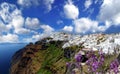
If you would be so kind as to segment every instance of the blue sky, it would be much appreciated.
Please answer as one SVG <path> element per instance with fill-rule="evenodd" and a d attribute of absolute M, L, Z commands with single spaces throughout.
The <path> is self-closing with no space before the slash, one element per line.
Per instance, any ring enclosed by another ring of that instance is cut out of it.
<path fill-rule="evenodd" d="M 33 42 L 38 40 L 41 38 L 45 37 L 54 32 L 59 31 L 63 31 L 73 33 L 82 34 L 101 33 L 117 33 L 120 31 L 119 27 L 120 29 L 120 0 L 0 0 L 0 43 L 8 42 L 12 43 L 21 42 Z"/>

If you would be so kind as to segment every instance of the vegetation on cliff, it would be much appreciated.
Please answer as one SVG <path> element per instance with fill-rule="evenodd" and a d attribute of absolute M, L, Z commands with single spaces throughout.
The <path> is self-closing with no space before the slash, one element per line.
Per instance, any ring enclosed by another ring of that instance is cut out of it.
<path fill-rule="evenodd" d="M 72 51 L 68 50 L 70 51 L 65 51 L 65 50 L 61 48 L 63 43 L 65 42 L 63 41 L 54 41 L 46 42 L 46 40 L 44 39 L 40 41 L 39 41 L 34 44 L 31 43 L 22 49 L 15 53 L 15 55 L 14 55 L 12 60 L 11 65 L 10 73 L 13 74 L 62 74 L 60 73 L 64 74 L 66 71 L 66 62 L 67 62 L 69 58 L 67 58 L 65 57 L 70 55 L 69 54 L 65 54 L 65 52 L 69 52 L 68 53 Z"/>
<path fill-rule="evenodd" d="M 27 46 L 15 53 L 11 62 L 11 65 L 10 74 L 72 74 L 73 70 L 75 73 L 81 73 L 81 72 L 86 74 L 90 73 L 93 74 L 93 72 L 89 72 L 88 68 L 89 69 L 91 69 L 95 67 L 93 67 L 91 66 L 97 63 L 101 63 L 99 60 L 103 59 L 102 63 L 103 64 L 94 68 L 96 69 L 94 69 L 96 73 L 102 71 L 104 73 L 110 71 L 110 67 L 112 60 L 113 62 L 114 65 L 114 61 L 113 60 L 117 58 L 118 56 L 118 54 L 108 55 L 106 54 L 105 53 L 104 58 L 100 58 L 101 56 L 98 51 L 94 51 L 92 52 L 91 50 L 87 51 L 81 49 L 85 47 L 83 47 L 82 44 L 79 46 L 75 45 L 68 47 L 67 47 L 63 49 L 62 47 L 65 41 L 54 40 L 50 40 L 53 38 L 45 38 L 41 40 L 36 42 L 35 44 L 31 43 L 27 45 Z M 88 63 L 92 64 L 90 65 L 86 65 L 88 64 L 87 61 L 91 60 L 89 59 L 98 60 L 94 64 L 94 61 Z M 90 52 L 89 55 L 90 56 L 87 56 L 88 52 Z M 92 56 L 92 59 L 90 55 L 94 56 L 94 59 Z M 80 53 L 80 55 L 79 55 L 76 54 Z M 76 59 L 75 57 L 77 55 L 77 57 Z M 77 72 L 74 71 L 78 70 Z M 82 60 L 79 59 L 82 58 Z M 90 66 L 91 68 L 88 67 Z"/>

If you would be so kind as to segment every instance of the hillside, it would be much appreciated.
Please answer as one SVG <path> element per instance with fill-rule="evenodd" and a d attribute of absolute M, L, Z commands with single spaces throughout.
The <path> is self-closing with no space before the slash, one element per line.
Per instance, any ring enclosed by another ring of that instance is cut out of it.
<path fill-rule="evenodd" d="M 88 69 L 88 66 L 86 62 L 91 56 L 88 57 L 86 53 L 91 52 L 94 53 L 89 55 L 93 55 L 99 58 L 100 58 L 99 52 L 101 51 L 104 55 L 105 59 L 102 65 L 98 70 L 97 68 L 97 72 L 103 71 L 103 73 L 113 72 L 113 71 L 109 69 L 109 66 L 112 61 L 117 58 L 118 61 L 120 61 L 120 54 L 119 56 L 120 50 L 120 34 L 109 34 L 111 35 L 105 34 L 94 34 L 81 36 L 79 35 L 72 35 L 72 34 L 57 32 L 59 33 L 55 33 L 50 36 L 45 38 L 38 41 L 33 44 L 33 43 L 28 44 L 27 46 L 20 50 L 15 53 L 12 59 L 11 63 L 10 74 L 72 74 L 72 71 L 75 71 L 76 74 L 80 74 L 80 72 L 87 74 L 89 73 L 93 74 L 93 72 L 90 72 L 85 69 Z M 77 54 L 81 54 L 82 55 L 82 59 L 79 63 L 81 62 L 80 67 L 75 64 L 77 63 L 78 65 L 78 61 L 74 58 Z M 69 63 L 69 68 L 68 66 Z"/>

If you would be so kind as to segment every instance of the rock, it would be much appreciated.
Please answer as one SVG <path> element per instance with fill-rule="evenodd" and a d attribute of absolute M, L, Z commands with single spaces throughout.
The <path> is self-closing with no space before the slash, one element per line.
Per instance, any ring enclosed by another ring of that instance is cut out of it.
<path fill-rule="evenodd" d="M 87 55 L 82 55 L 82 61 L 80 62 L 84 63 L 89 59 L 85 56 Z"/>
<path fill-rule="evenodd" d="M 77 74 L 81 74 L 80 70 L 81 72 L 81 67 L 77 64 L 79 63 L 71 63 L 69 67 L 68 66 L 66 74 Z M 75 73 L 73 73 L 73 72 L 74 72 Z"/>
<path fill-rule="evenodd" d="M 74 52 L 74 51 L 68 48 L 65 48 L 64 51 L 64 57 L 69 58 L 71 58 L 73 56 Z"/>
<path fill-rule="evenodd" d="M 47 40 L 43 39 L 42 41 L 38 41 L 34 44 L 31 43 L 26 46 L 22 49 L 21 49 L 14 54 L 12 58 L 11 63 L 10 74 L 35 74 L 41 69 L 42 65 L 46 60 L 45 56 L 48 55 L 45 53 L 47 53 L 52 57 L 55 55 L 52 55 L 52 52 L 50 53 L 47 52 L 51 52 L 48 50 L 47 50 L 49 46 L 50 48 L 49 44 L 49 42 L 42 42 Z M 57 70 L 64 66 L 65 67 L 64 63 L 62 63 L 62 66 L 55 68 L 57 67 L 45 66 L 44 68 L 51 71 L 52 73 L 53 74 L 60 74 L 61 72 Z M 58 51 L 60 48 L 58 48 L 63 46 L 61 46 L 63 42 L 61 41 L 49 41 L 53 44 L 51 44 L 50 45 L 53 45 L 54 48 L 57 48 Z M 55 62 L 59 62 L 57 61 L 62 59 L 60 58 L 64 58 L 60 56 L 64 54 L 61 52 L 63 51 L 59 51 L 62 53 L 59 57 L 59 54 L 57 57 L 53 57 L 55 58 Z M 65 72 L 64 69 L 62 73 L 63 74 Z M 55 49 L 53 50 L 52 51 L 57 50 L 56 49 Z M 62 48 L 60 49 L 62 50 Z"/>
<path fill-rule="evenodd" d="M 32 64 L 34 63 L 32 63 L 34 58 L 38 58 L 34 55 L 39 51 L 37 50 L 41 48 L 36 46 L 39 46 L 37 45 L 30 44 L 28 45 L 22 49 L 16 52 L 12 58 L 10 72 L 10 74 L 36 74 L 36 73 L 39 69 L 40 67 L 40 62 L 37 64 L 36 62 L 37 66 L 35 65 Z M 36 66 L 36 69 L 32 69 L 34 68 L 34 66 Z M 38 61 L 40 60 L 42 59 L 38 59 Z M 38 65 L 39 67 L 37 67 Z"/>
<path fill-rule="evenodd" d="M 120 65 L 120 53 L 117 58 L 117 59 Z"/>

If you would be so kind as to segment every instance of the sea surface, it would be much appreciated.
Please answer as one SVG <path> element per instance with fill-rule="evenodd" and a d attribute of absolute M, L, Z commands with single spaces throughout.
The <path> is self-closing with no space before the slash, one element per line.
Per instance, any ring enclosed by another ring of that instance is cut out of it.
<path fill-rule="evenodd" d="M 3 43 L 5 44 L 0 44 L 0 74 L 9 74 L 9 71 L 11 59 L 15 52 L 19 50 L 28 44 L 23 43 L 15 44 L 5 43 L 7 44 Z"/>

